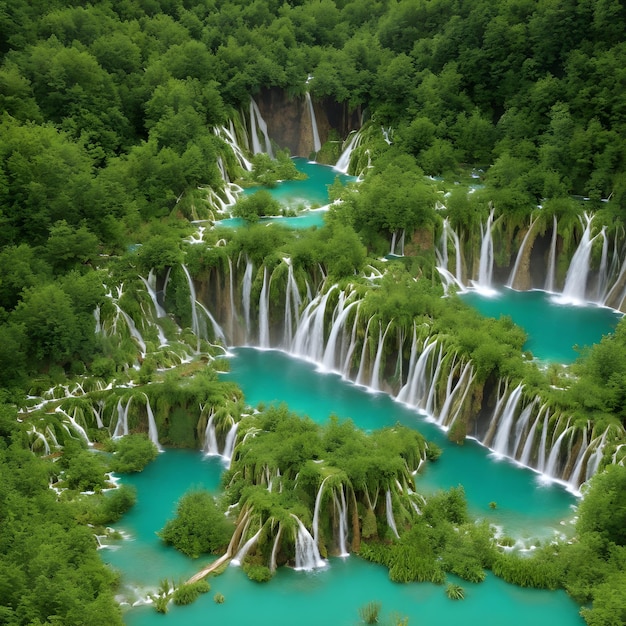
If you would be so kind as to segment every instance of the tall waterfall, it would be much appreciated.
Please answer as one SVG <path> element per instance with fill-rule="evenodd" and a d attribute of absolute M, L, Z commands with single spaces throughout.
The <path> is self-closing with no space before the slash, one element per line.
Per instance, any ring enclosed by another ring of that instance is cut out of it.
<path fill-rule="evenodd" d="M 264 266 L 263 283 L 259 301 L 259 347 L 264 348 L 270 348 L 269 318 L 269 299 L 270 279 L 268 279 L 268 272 L 267 267 Z"/>
<path fill-rule="evenodd" d="M 253 154 L 266 153 L 273 158 L 273 153 L 270 139 L 268 134 L 267 125 L 261 114 L 257 104 L 251 97 L 249 114 L 250 120 L 250 131 L 252 146 L 252 150 Z"/>
<path fill-rule="evenodd" d="M 533 227 L 536 221 L 536 217 L 535 219 L 531 220 L 530 224 L 520 246 L 513 269 L 510 274 L 507 286 L 511 288 L 515 288 L 515 282 L 518 277 L 519 268 L 524 256 L 529 238 L 533 230 Z"/>
<path fill-rule="evenodd" d="M 492 208 L 484 228 L 481 223 L 481 243 L 478 279 L 475 283 L 475 288 L 485 291 L 491 291 L 492 287 L 493 264 L 494 260 L 493 249 L 492 228 L 493 222 L 494 210 Z"/>
<path fill-rule="evenodd" d="M 150 441 L 154 444 L 159 452 L 163 451 L 159 443 L 159 438 L 157 426 L 155 420 L 148 396 L 144 393 L 146 400 L 146 410 L 148 421 L 149 433 L 149 437 Z"/>
<path fill-rule="evenodd" d="M 393 513 L 391 491 L 388 489 L 386 492 L 386 520 L 389 527 L 397 538 L 399 538 L 399 536 L 396 525 L 395 520 Z"/>
<path fill-rule="evenodd" d="M 361 138 L 360 132 L 352 132 L 349 137 L 347 144 L 344 142 L 345 146 L 341 154 L 334 167 L 336 171 L 346 174 L 348 173 L 352 154 L 355 148 L 359 145 Z"/>
<path fill-rule="evenodd" d="M 559 301 L 574 304 L 578 304 L 585 302 L 590 259 L 593 242 L 596 239 L 591 237 L 591 226 L 593 217 L 586 213 L 584 217 L 586 224 L 579 245 L 570 263 L 567 273 L 563 290 Z"/>
<path fill-rule="evenodd" d="M 292 514 L 297 523 L 297 530 L 295 540 L 295 570 L 311 570 L 321 568 L 326 566 L 326 562 L 321 557 L 315 541 L 309 532 L 299 518 Z"/>
<path fill-rule="evenodd" d="M 306 90 L 305 96 L 310 116 L 312 128 L 314 150 L 315 154 L 319 152 L 321 148 L 321 144 L 318 129 L 314 108 L 312 100 L 310 93 Z"/>

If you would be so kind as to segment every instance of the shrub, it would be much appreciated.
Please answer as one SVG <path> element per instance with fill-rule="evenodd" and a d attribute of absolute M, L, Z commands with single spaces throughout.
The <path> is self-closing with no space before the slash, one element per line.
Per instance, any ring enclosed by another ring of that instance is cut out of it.
<path fill-rule="evenodd" d="M 203 593 L 207 593 L 210 589 L 209 583 L 205 580 L 201 580 L 191 584 L 184 583 L 176 588 L 172 596 L 173 602 L 177 605 L 187 605 L 193 602 Z"/>
<path fill-rule="evenodd" d="M 380 613 L 381 607 L 381 602 L 370 602 L 363 606 L 359 608 L 359 614 L 363 622 L 367 624 L 373 624 L 378 623 L 378 617 Z"/>

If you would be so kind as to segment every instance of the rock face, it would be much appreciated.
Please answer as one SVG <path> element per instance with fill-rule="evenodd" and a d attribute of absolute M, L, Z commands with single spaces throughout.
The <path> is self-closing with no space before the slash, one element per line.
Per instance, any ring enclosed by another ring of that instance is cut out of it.
<path fill-rule="evenodd" d="M 268 128 L 268 133 L 272 141 L 282 148 L 287 148 L 293 156 L 309 157 L 314 151 L 314 136 L 312 122 L 308 104 L 304 96 L 290 96 L 280 88 L 263 89 L 255 99 Z M 328 99 L 320 101 L 313 99 L 313 105 L 319 137 L 323 145 L 328 139 L 332 128 L 342 140 L 352 130 L 360 128 L 360 111 L 350 112 L 345 104 L 341 104 Z"/>

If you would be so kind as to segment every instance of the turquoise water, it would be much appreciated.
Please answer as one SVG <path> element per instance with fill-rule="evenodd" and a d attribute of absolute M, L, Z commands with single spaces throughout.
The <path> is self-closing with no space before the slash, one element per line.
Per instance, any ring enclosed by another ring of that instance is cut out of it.
<path fill-rule="evenodd" d="M 348 182 L 357 181 L 355 177 L 338 172 L 330 166 L 318 164 L 301 157 L 293 158 L 296 168 L 308 176 L 305 180 L 282 181 L 272 188 L 257 186 L 246 188 L 243 193 L 249 195 L 263 189 L 267 190 L 277 200 L 284 206 L 300 211 L 296 217 L 278 217 L 261 219 L 260 223 L 270 224 L 275 223 L 281 224 L 293 229 L 300 229 L 323 225 L 325 211 L 309 210 L 310 207 L 325 206 L 329 204 L 328 188 L 338 178 L 344 185 Z M 244 225 L 245 221 L 240 218 L 231 218 L 217 221 L 215 225 L 234 228 Z"/>
<path fill-rule="evenodd" d="M 459 623 L 549 626 L 581 626 L 578 608 L 564 593 L 522 589 L 507 584 L 490 575 L 480 586 L 460 581 L 466 592 L 466 600 L 454 603 L 445 596 L 444 587 L 428 584 L 392 584 L 385 569 L 352 556 L 347 559 L 331 559 L 329 567 L 315 572 L 297 572 L 282 568 L 270 583 L 263 585 L 250 582 L 238 568 L 229 568 L 221 576 L 210 579 L 212 590 L 189 607 L 172 607 L 167 617 L 157 614 L 152 607 L 134 607 L 125 614 L 128 626 L 176 625 L 197 626 L 213 623 L 235 625 L 352 625 L 359 622 L 358 608 L 371 601 L 381 601 L 383 618 L 394 612 L 409 617 L 409 624 L 450 625 Z M 343 418 L 347 417 L 366 430 L 400 422 L 418 427 L 431 440 L 445 448 L 442 458 L 417 479 L 418 490 L 426 491 L 464 484 L 472 512 L 501 526 L 516 537 L 549 537 L 568 528 L 575 498 L 558 486 L 542 484 L 537 475 L 513 464 L 491 458 L 486 449 L 471 441 L 462 446 L 450 445 L 437 427 L 420 415 L 382 394 L 375 394 L 342 380 L 339 376 L 316 371 L 314 365 L 296 360 L 281 352 L 242 348 L 233 350 L 230 373 L 223 377 L 239 382 L 250 404 L 287 402 L 292 409 L 321 423 L 332 412 Z M 155 534 L 174 513 L 176 502 L 188 488 L 199 485 L 217 493 L 222 465 L 218 459 L 204 459 L 201 453 L 169 449 L 142 473 L 124 479 L 138 488 L 138 503 L 116 527 L 131 535 L 132 540 L 120 542 L 118 550 L 102 549 L 103 559 L 124 573 L 125 593 L 132 596 L 128 588 L 138 587 L 137 598 L 166 578 L 177 580 L 190 575 L 211 559 L 193 561 L 162 545 Z M 223 605 L 214 604 L 213 595 L 220 591 L 227 599 Z M 497 501 L 497 510 L 489 509 L 490 501 Z"/>
<path fill-rule="evenodd" d="M 522 292 L 509 289 L 503 289 L 494 296 L 487 296 L 474 291 L 469 291 L 459 295 L 462 299 L 473 306 L 484 316 L 498 318 L 502 316 L 510 316 L 515 323 L 526 330 L 529 337 L 523 349 L 530 351 L 537 359 L 568 364 L 574 361 L 579 355 L 578 348 L 598 343 L 602 336 L 613 332 L 622 315 L 614 310 L 589 304 L 588 306 L 575 306 L 558 304 L 553 294 L 542 291 L 534 291 Z"/>

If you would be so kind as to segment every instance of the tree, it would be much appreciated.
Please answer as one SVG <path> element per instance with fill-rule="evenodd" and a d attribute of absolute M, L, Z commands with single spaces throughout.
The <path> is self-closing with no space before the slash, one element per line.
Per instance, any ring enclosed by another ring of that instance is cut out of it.
<path fill-rule="evenodd" d="M 277 200 L 273 198 L 270 192 L 266 190 L 260 190 L 251 195 L 243 196 L 239 199 L 233 208 L 232 213 L 235 217 L 240 217 L 252 223 L 256 222 L 262 217 L 278 215 L 280 212 L 280 204 Z"/>
<path fill-rule="evenodd" d="M 204 553 L 214 553 L 224 549 L 228 543 L 234 528 L 218 508 L 213 497 L 207 491 L 191 491 L 184 495 L 178 503 L 176 519 L 169 520 L 159 534 L 165 543 L 171 544 L 186 555 L 195 559 Z"/>

